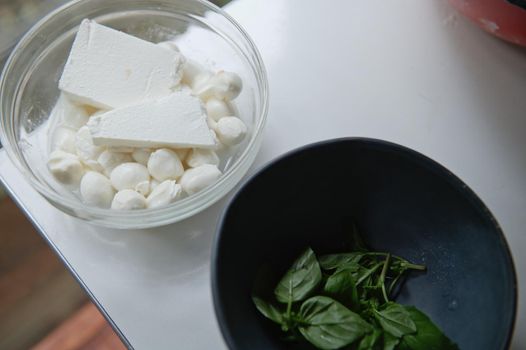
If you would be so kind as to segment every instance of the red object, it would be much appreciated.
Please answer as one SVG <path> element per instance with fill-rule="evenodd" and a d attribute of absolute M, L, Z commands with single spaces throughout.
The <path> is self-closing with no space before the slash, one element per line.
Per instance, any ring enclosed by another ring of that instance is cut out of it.
<path fill-rule="evenodd" d="M 460 12 L 478 24 L 486 31 L 512 43 L 517 44 L 522 46 L 526 46 L 526 0 L 449 0 L 452 5 Z"/>

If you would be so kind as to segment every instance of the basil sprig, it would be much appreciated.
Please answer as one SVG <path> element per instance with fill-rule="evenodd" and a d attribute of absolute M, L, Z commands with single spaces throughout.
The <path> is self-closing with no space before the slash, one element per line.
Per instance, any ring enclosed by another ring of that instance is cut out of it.
<path fill-rule="evenodd" d="M 398 350 L 443 350 L 458 349 L 425 314 L 414 307 L 401 305 L 392 301 L 391 296 L 399 285 L 404 274 L 411 270 L 425 271 L 425 266 L 414 264 L 401 257 L 382 252 L 373 252 L 368 250 L 354 226 L 351 234 L 354 251 L 345 253 L 317 256 L 311 248 L 307 248 L 295 261 L 266 299 L 257 294 L 252 296 L 255 306 L 263 316 L 280 325 L 286 340 L 300 342 L 305 340 L 319 349 Z"/>

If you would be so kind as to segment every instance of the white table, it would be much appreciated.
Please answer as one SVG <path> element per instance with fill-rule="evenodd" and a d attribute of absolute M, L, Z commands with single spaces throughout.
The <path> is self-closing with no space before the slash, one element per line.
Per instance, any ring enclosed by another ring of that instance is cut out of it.
<path fill-rule="evenodd" d="M 344 136 L 363 136 L 380 138 L 406 145 L 435 159 L 459 176 L 478 193 L 500 222 L 513 252 L 520 282 L 521 302 L 526 295 L 526 231 L 526 156 L 526 51 L 508 45 L 484 33 L 453 12 L 443 0 L 352 1 L 276 0 L 237 0 L 226 8 L 248 31 L 259 47 L 268 69 L 271 93 L 271 103 L 266 138 L 255 167 L 290 149 L 318 140 Z M 167 227 L 127 232 L 94 227 L 66 216 L 46 203 L 22 178 L 9 162 L 4 152 L 0 150 L 0 177 L 12 195 L 130 345 L 137 349 L 216 349 L 225 347 L 217 326 L 211 302 L 209 260 L 215 226 L 226 199 L 196 217 Z M 526 305 L 520 303 L 513 349 L 526 349 L 526 319 Z"/>

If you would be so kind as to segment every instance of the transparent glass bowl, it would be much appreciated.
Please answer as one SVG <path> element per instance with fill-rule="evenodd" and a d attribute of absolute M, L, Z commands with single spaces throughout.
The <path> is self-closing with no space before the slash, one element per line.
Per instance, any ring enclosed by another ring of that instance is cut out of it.
<path fill-rule="evenodd" d="M 182 220 L 203 210 L 217 201 L 237 184 L 252 164 L 259 149 L 266 119 L 268 102 L 268 87 L 265 69 L 258 51 L 244 30 L 225 12 L 208 2 L 199 0 L 77 0 L 60 7 L 37 23 L 20 41 L 6 63 L 0 82 L 0 139 L 12 161 L 34 188 L 53 205 L 68 214 L 103 226 L 118 228 L 141 228 L 158 226 Z M 86 17 L 152 42 L 175 40 L 184 55 L 216 70 L 221 69 L 236 72 L 243 79 L 243 89 L 240 95 L 234 102 L 240 117 L 245 121 L 249 130 L 247 137 L 220 165 L 224 173 L 216 183 L 196 194 L 163 208 L 132 211 L 117 211 L 86 206 L 74 193 L 55 182 L 46 166 L 48 155 L 47 129 L 50 125 L 46 121 L 59 95 L 58 82 L 79 24 Z"/>

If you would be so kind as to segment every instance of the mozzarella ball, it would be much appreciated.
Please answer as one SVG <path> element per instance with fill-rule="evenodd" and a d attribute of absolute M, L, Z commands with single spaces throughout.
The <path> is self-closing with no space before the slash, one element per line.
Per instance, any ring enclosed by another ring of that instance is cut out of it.
<path fill-rule="evenodd" d="M 115 195 L 111 204 L 111 209 L 118 210 L 135 210 L 142 209 L 146 208 L 146 200 L 144 196 L 140 194 L 135 191 L 129 189 L 125 189 L 120 191 Z"/>
<path fill-rule="evenodd" d="M 181 148 L 179 149 L 174 149 L 174 151 L 178 156 L 181 161 L 181 162 L 185 160 L 188 155 L 190 151 L 190 149 L 188 148 Z"/>
<path fill-rule="evenodd" d="M 215 144 L 214 150 L 217 151 L 221 151 L 224 147 L 224 146 L 219 139 L 215 130 L 210 130 L 211 133 L 214 140 Z"/>
<path fill-rule="evenodd" d="M 111 172 L 119 165 L 125 163 L 132 162 L 132 158 L 130 154 L 126 153 L 115 152 L 107 150 L 104 150 L 100 155 L 96 161 L 103 167 L 105 176 L 110 176 Z"/>
<path fill-rule="evenodd" d="M 50 171 L 56 180 L 65 185 L 72 186 L 78 186 L 84 173 L 84 169 L 82 164 L 79 159 L 76 155 L 59 150 L 58 150 L 51 153 L 47 164 Z"/>
<path fill-rule="evenodd" d="M 180 159 L 178 155 L 174 151 L 167 149 L 163 148 L 156 151 L 152 153 L 148 161 L 148 170 L 152 176 L 152 177 L 161 182 L 165 180 L 178 178 L 184 173 L 184 168 Z"/>
<path fill-rule="evenodd" d="M 207 149 L 192 149 L 189 154 L 186 160 L 187 165 L 193 168 L 198 167 L 204 164 L 219 165 L 219 158 L 215 151 Z"/>
<path fill-rule="evenodd" d="M 210 99 L 206 101 L 206 108 L 207 116 L 213 120 L 217 122 L 221 118 L 227 116 L 232 116 L 233 113 L 228 105 L 225 101 L 214 98 L 210 98 Z"/>
<path fill-rule="evenodd" d="M 179 182 L 185 192 L 190 195 L 194 194 L 198 192 L 212 184 L 219 179 L 222 174 L 220 170 L 215 165 L 205 164 L 198 167 L 189 169 L 185 171 Z"/>
<path fill-rule="evenodd" d="M 216 128 L 217 126 L 217 122 L 213 119 L 211 117 L 207 116 L 207 124 L 209 128 L 210 129 L 212 130 Z"/>
<path fill-rule="evenodd" d="M 94 146 L 92 138 L 88 126 L 83 126 L 77 131 L 75 139 L 76 153 L 83 163 L 94 170 L 100 172 L 104 170 L 97 161 L 97 159 L 104 150 L 104 148 L 99 146 Z"/>
<path fill-rule="evenodd" d="M 215 131 L 217 134 L 219 141 L 224 144 L 230 146 L 238 144 L 243 141 L 245 137 L 247 132 L 247 127 L 240 118 L 234 117 L 224 117 L 219 120 L 216 127 Z"/>
<path fill-rule="evenodd" d="M 194 93 L 204 100 L 207 100 L 211 98 L 217 98 L 215 99 L 230 101 L 234 99 L 240 94 L 242 87 L 242 83 L 241 79 L 237 74 L 230 72 L 220 71 L 205 82 L 194 87 Z"/>
<path fill-rule="evenodd" d="M 199 88 L 205 83 L 209 80 L 212 75 L 213 74 L 208 71 L 201 65 L 193 60 L 187 59 L 183 69 L 183 77 L 182 82 L 187 85 L 194 89 Z"/>
<path fill-rule="evenodd" d="M 148 170 L 145 166 L 137 163 L 124 163 L 119 165 L 112 171 L 110 176 L 111 184 L 118 190 L 130 189 L 134 190 L 138 184 L 145 181 L 149 181 L 150 177 Z"/>
<path fill-rule="evenodd" d="M 135 186 L 135 191 L 136 191 L 144 196 L 147 196 L 150 192 L 151 188 L 150 181 L 142 181 Z"/>
<path fill-rule="evenodd" d="M 66 95 L 62 94 L 59 98 L 53 110 L 52 110 L 50 118 L 53 118 L 53 120 L 58 120 L 60 125 L 66 127 L 77 130 L 86 124 L 88 120 L 88 112 L 82 107 L 72 102 Z"/>
<path fill-rule="evenodd" d="M 147 208 L 155 208 L 162 207 L 174 202 L 181 197 L 182 191 L 182 187 L 173 180 L 166 180 L 158 185 L 147 198 Z"/>
<path fill-rule="evenodd" d="M 153 190 L 160 184 L 160 182 L 156 180 L 153 177 L 150 182 L 150 193 L 154 191 Z"/>
<path fill-rule="evenodd" d="M 144 148 L 140 148 L 133 151 L 132 156 L 135 161 L 141 164 L 146 166 L 148 162 L 150 156 L 153 150 Z"/>
<path fill-rule="evenodd" d="M 96 206 L 102 208 L 110 208 L 115 192 L 109 179 L 102 174 L 92 171 L 88 171 L 82 178 L 80 185 L 80 192 L 83 200 L 86 204 Z"/>
<path fill-rule="evenodd" d="M 63 127 L 59 127 L 54 130 L 52 137 L 51 146 L 51 150 L 62 150 L 62 151 L 74 154 L 76 153 L 75 139 L 76 133 L 75 131 L 69 128 Z"/>

